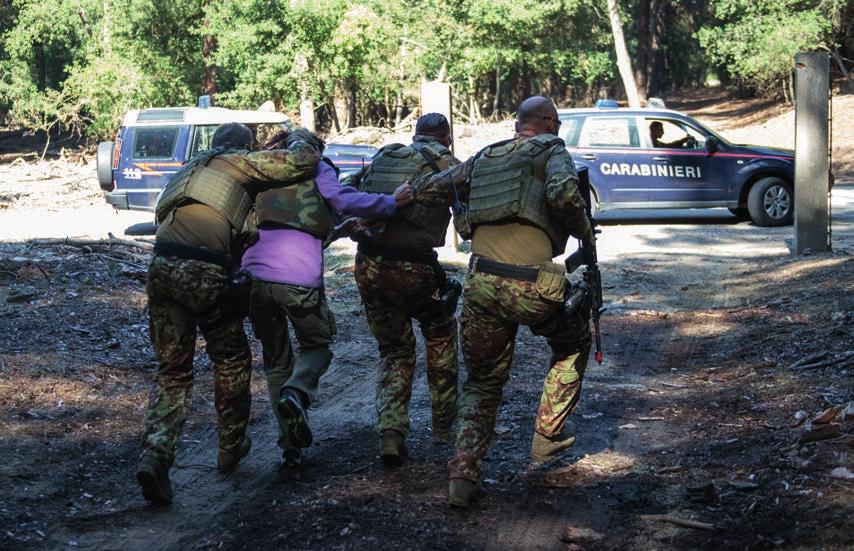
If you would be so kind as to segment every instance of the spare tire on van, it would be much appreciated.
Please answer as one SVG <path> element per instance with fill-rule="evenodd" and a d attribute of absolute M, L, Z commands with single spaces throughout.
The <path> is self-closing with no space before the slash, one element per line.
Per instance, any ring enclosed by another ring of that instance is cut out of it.
<path fill-rule="evenodd" d="M 114 142 L 111 141 L 99 142 L 97 151 L 96 164 L 97 178 L 102 191 L 113 191 L 113 172 L 112 167 Z"/>

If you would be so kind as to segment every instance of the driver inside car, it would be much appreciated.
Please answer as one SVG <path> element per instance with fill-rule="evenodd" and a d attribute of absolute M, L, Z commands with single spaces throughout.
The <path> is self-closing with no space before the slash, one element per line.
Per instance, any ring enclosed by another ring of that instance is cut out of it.
<path fill-rule="evenodd" d="M 663 122 L 655 121 L 650 124 L 650 134 L 654 148 L 683 148 L 691 146 L 692 138 L 690 135 L 686 134 L 683 138 L 670 142 L 660 141 L 664 134 Z"/>

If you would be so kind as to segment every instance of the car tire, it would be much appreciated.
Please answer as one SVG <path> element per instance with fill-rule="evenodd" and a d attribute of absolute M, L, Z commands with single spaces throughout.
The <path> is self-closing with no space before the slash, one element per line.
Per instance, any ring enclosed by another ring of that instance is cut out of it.
<path fill-rule="evenodd" d="M 744 207 L 739 207 L 737 208 L 728 208 L 729 211 L 740 220 L 750 220 L 750 213 L 748 208 Z"/>
<path fill-rule="evenodd" d="M 113 178 L 112 161 L 114 142 L 110 141 L 106 141 L 98 143 L 96 162 L 96 168 L 98 183 L 103 191 L 113 191 Z"/>
<path fill-rule="evenodd" d="M 750 190 L 747 203 L 750 217 L 756 225 L 768 227 L 788 225 L 793 223 L 794 203 L 793 189 L 791 185 L 779 177 L 765 177 L 754 183 Z"/>

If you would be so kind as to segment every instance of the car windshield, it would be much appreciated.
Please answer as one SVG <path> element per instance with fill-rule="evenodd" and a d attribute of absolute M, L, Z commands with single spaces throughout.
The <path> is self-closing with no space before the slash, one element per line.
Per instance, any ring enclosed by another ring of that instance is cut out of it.
<path fill-rule="evenodd" d="M 219 125 L 199 125 L 195 127 L 194 137 L 189 157 L 193 157 L 199 153 L 211 149 L 213 136 Z M 255 146 L 260 145 L 265 143 L 281 128 L 279 124 L 267 123 L 247 125 L 253 131 L 255 138 Z"/>

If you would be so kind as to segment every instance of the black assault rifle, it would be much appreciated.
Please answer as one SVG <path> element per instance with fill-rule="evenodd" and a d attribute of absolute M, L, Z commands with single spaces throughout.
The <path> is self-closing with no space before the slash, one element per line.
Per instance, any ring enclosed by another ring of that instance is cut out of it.
<path fill-rule="evenodd" d="M 601 230 L 596 229 L 596 223 L 592 215 L 592 196 L 587 167 L 581 167 L 578 171 L 578 188 L 585 202 L 585 210 L 593 232 L 593 246 L 586 247 L 580 241 L 578 250 L 567 257 L 565 264 L 567 273 L 571 273 L 582 265 L 586 266 L 582 281 L 570 285 L 567 298 L 565 302 L 565 312 L 569 317 L 580 307 L 590 307 L 590 316 L 593 322 L 595 343 L 595 357 L 598 363 L 602 364 L 603 358 L 600 328 L 600 315 L 604 311 L 602 294 L 601 275 L 599 270 L 597 253 L 595 244 L 596 236 Z"/>

